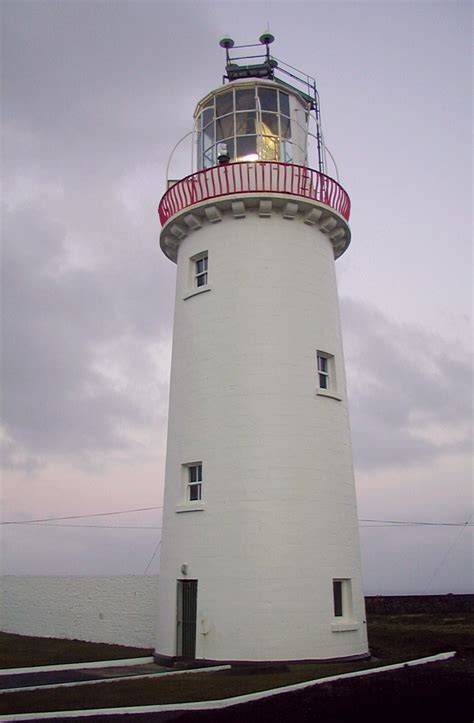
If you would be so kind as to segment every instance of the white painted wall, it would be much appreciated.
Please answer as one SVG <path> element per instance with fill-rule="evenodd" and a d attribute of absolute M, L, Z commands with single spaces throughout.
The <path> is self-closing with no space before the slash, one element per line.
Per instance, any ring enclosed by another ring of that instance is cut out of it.
<path fill-rule="evenodd" d="M 219 660 L 320 659 L 364 654 L 368 651 L 359 554 L 358 528 L 333 247 L 318 225 L 305 223 L 304 210 L 289 220 L 274 206 L 270 217 L 260 217 L 258 207 L 247 208 L 246 218 L 234 218 L 229 202 L 219 199 L 219 208 L 212 224 L 201 217 L 202 224 L 179 242 L 165 493 L 158 612 L 158 654 L 176 656 L 176 588 L 183 562 L 188 564 L 187 579 L 198 579 L 198 612 L 197 657 Z M 196 461 L 203 461 L 203 506 L 183 513 L 186 486 L 181 465 Z M 315 353 L 318 349 L 334 355 L 338 399 L 319 395 Z M 353 610 L 346 620 L 334 620 L 332 582 L 335 577 L 352 579 Z M 209 290 L 189 297 L 191 256 L 206 251 L 209 255 Z"/>
<path fill-rule="evenodd" d="M 32 576 L 4 576 L 1 581 L 0 627 L 3 631 L 25 635 L 65 638 L 152 648 L 155 642 L 158 576 L 66 577 Z"/>

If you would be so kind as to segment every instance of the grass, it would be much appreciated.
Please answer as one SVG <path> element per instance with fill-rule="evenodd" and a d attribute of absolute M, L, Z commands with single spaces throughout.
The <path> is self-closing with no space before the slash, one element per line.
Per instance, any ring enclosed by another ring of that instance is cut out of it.
<path fill-rule="evenodd" d="M 438 669 L 449 678 L 451 671 L 457 670 L 456 681 L 464 681 L 472 673 L 474 660 L 473 634 L 474 630 L 474 614 L 453 612 L 442 614 L 370 615 L 369 620 L 369 641 L 374 658 L 369 661 L 346 663 L 308 664 L 290 664 L 261 670 L 237 667 L 221 672 L 140 680 L 123 681 L 118 683 L 105 682 L 90 686 L 13 693 L 1 696 L 0 702 L 5 713 L 80 709 L 86 708 L 157 704 L 224 698 L 287 685 L 311 679 L 413 659 L 451 650 L 458 650 L 459 656 L 455 662 L 439 664 Z M 97 646 L 102 650 L 117 647 L 117 657 L 130 657 L 121 653 L 125 650 L 134 650 L 136 655 L 145 652 L 114 646 Z M 438 664 L 433 664 L 427 668 L 433 668 Z M 73 648 L 78 641 L 73 641 Z"/>
<path fill-rule="evenodd" d="M 84 641 L 52 638 L 40 638 L 0 632 L 0 668 L 11 668 L 98 661 L 133 658 L 153 655 L 153 650 L 126 646 L 88 642 Z"/>

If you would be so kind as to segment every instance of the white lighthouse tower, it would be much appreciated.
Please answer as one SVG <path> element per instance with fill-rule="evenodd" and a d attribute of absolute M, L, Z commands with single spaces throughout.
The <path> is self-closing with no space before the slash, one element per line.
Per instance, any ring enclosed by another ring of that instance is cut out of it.
<path fill-rule="evenodd" d="M 260 38 L 263 55 L 248 64 L 248 58 L 232 58 L 229 52 L 243 54 L 228 37 L 220 42 L 226 50 L 226 71 L 223 84 L 200 101 L 194 115 L 197 146 L 197 171 L 171 185 L 160 202 L 161 249 L 177 266 L 176 292 L 158 614 L 157 659 L 200 659 L 221 661 L 324 660 L 368 655 L 359 549 L 358 526 L 335 269 L 335 260 L 348 248 L 350 200 L 341 185 L 325 173 L 325 154 L 315 80 L 273 58 L 268 50 L 273 38 L 268 32 Z M 317 169 L 308 167 L 308 140 L 314 137 Z"/>

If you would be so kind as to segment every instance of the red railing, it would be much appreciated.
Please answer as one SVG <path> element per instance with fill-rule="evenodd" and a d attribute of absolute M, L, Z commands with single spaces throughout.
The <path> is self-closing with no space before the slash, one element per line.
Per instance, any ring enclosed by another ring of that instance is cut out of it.
<path fill-rule="evenodd" d="M 274 162 L 256 161 L 258 162 L 241 162 L 226 164 L 203 170 L 185 177 L 170 187 L 161 200 L 158 211 L 162 226 L 174 215 L 195 204 L 210 199 L 230 195 L 253 193 L 264 193 L 289 194 L 320 202 L 335 210 L 348 220 L 350 213 L 350 200 L 348 195 L 338 182 L 322 173 L 304 166 Z"/>

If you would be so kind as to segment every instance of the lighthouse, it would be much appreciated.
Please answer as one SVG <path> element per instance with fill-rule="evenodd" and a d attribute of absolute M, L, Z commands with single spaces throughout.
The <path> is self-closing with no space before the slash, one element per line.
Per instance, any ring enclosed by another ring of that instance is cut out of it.
<path fill-rule="evenodd" d="M 335 270 L 335 260 L 349 248 L 350 199 L 341 185 L 326 172 L 327 151 L 322 131 L 319 99 L 315 80 L 269 54 L 273 36 L 265 32 L 258 46 L 236 46 L 228 36 L 220 42 L 226 53 L 224 82 L 198 102 L 194 116 L 195 167 L 187 177 L 171 182 L 159 205 L 161 249 L 177 268 L 159 591 L 156 660 L 258 661 L 323 660 L 363 657 L 368 653 L 349 420 Z"/>

